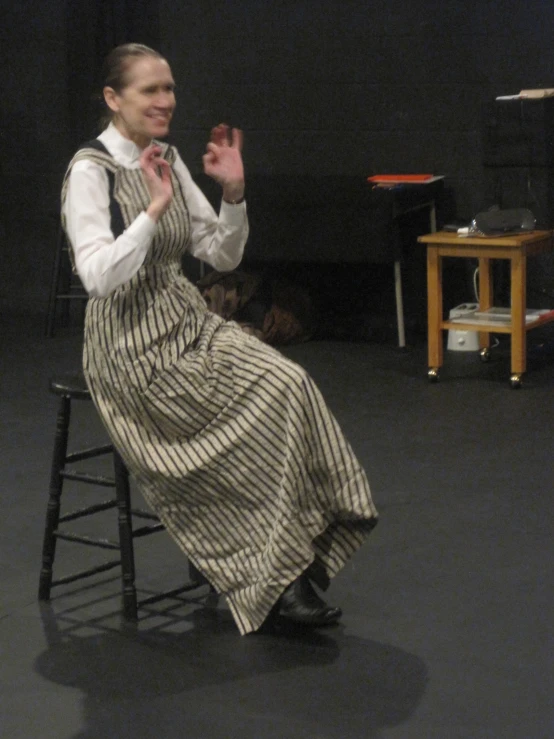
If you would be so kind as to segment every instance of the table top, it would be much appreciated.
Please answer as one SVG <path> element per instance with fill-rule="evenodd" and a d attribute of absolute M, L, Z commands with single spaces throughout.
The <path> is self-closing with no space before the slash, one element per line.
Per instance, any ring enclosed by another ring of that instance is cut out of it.
<path fill-rule="evenodd" d="M 553 235 L 553 231 L 536 230 L 528 233 L 496 237 L 459 236 L 457 233 L 444 231 L 423 235 L 418 237 L 418 242 L 430 245 L 447 245 L 459 247 L 470 246 L 518 248 L 530 244 L 551 240 Z"/>

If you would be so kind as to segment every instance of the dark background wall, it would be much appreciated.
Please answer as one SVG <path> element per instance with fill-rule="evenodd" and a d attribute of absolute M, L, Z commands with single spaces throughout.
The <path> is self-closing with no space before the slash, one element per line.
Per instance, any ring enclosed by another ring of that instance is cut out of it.
<path fill-rule="evenodd" d="M 215 1 L 189 2 L 130 0 L 21 0 L 0 3 L 11 19 L 0 27 L 0 53 L 5 85 L 0 116 L 0 234 L 1 238 L 0 307 L 40 311 L 46 307 L 53 255 L 58 195 L 63 171 L 77 143 L 93 134 L 97 111 L 90 96 L 98 84 L 101 57 L 116 43 L 135 39 L 158 47 L 170 60 L 178 85 L 178 109 L 172 136 L 194 174 L 198 171 L 210 126 L 222 120 L 244 128 L 246 174 L 353 174 L 363 176 L 377 172 L 417 171 L 444 174 L 454 204 L 446 215 L 467 218 L 493 202 L 497 196 L 483 162 L 483 132 L 495 126 L 495 96 L 541 86 L 554 86 L 551 34 L 554 24 L 554 6 L 547 2 L 506 0 L 502 4 L 452 0 L 379 0 L 372 2 L 345 0 Z M 553 271 L 548 259 L 541 267 L 541 289 L 549 290 Z M 528 181 L 525 166 L 516 177 Z M 529 200 L 529 190 L 524 188 L 521 198 Z M 538 174 L 549 179 L 549 167 Z"/>

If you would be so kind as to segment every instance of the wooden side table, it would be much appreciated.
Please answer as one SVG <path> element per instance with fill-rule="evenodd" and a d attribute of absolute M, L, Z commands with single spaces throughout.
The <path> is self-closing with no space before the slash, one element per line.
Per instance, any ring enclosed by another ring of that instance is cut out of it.
<path fill-rule="evenodd" d="M 526 322 L 526 275 L 527 257 L 549 252 L 554 248 L 552 231 L 534 231 L 524 234 L 489 238 L 472 236 L 466 237 L 449 232 L 438 232 L 418 237 L 418 241 L 427 245 L 428 329 L 428 376 L 431 381 L 437 381 L 443 361 L 443 348 L 442 331 L 450 329 L 459 330 L 478 330 L 481 359 L 489 359 L 490 333 L 506 333 L 511 335 L 511 374 L 510 383 L 512 387 L 521 387 L 523 374 L 526 370 L 526 331 L 554 320 L 554 311 L 549 312 L 530 322 Z M 506 259 L 510 261 L 511 321 L 504 325 L 485 322 L 477 328 L 475 324 L 455 322 L 443 319 L 442 262 L 443 257 L 460 257 L 477 259 L 479 268 L 479 307 L 482 312 L 493 307 L 493 292 L 491 259 Z"/>

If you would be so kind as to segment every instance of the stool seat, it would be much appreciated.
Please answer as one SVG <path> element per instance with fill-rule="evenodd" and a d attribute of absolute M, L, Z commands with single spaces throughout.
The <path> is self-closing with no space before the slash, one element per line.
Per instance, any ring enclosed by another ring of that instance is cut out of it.
<path fill-rule="evenodd" d="M 83 373 L 75 373 L 73 374 L 61 375 L 50 379 L 49 388 L 52 393 L 59 396 L 68 396 L 77 399 L 90 400 L 91 398 Z"/>

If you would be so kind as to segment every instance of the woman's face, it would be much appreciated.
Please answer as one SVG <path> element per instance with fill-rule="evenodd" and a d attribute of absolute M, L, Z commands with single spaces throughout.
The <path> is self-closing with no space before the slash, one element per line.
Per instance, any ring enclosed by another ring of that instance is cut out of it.
<path fill-rule="evenodd" d="M 106 102 L 115 115 L 113 122 L 122 134 L 136 143 L 140 148 L 144 148 L 150 144 L 152 138 L 162 138 L 168 135 L 170 123 L 176 103 L 174 91 L 175 85 L 169 65 L 165 60 L 154 57 L 144 56 L 133 61 L 126 72 L 126 86 L 118 93 L 110 87 L 103 89 Z"/>

